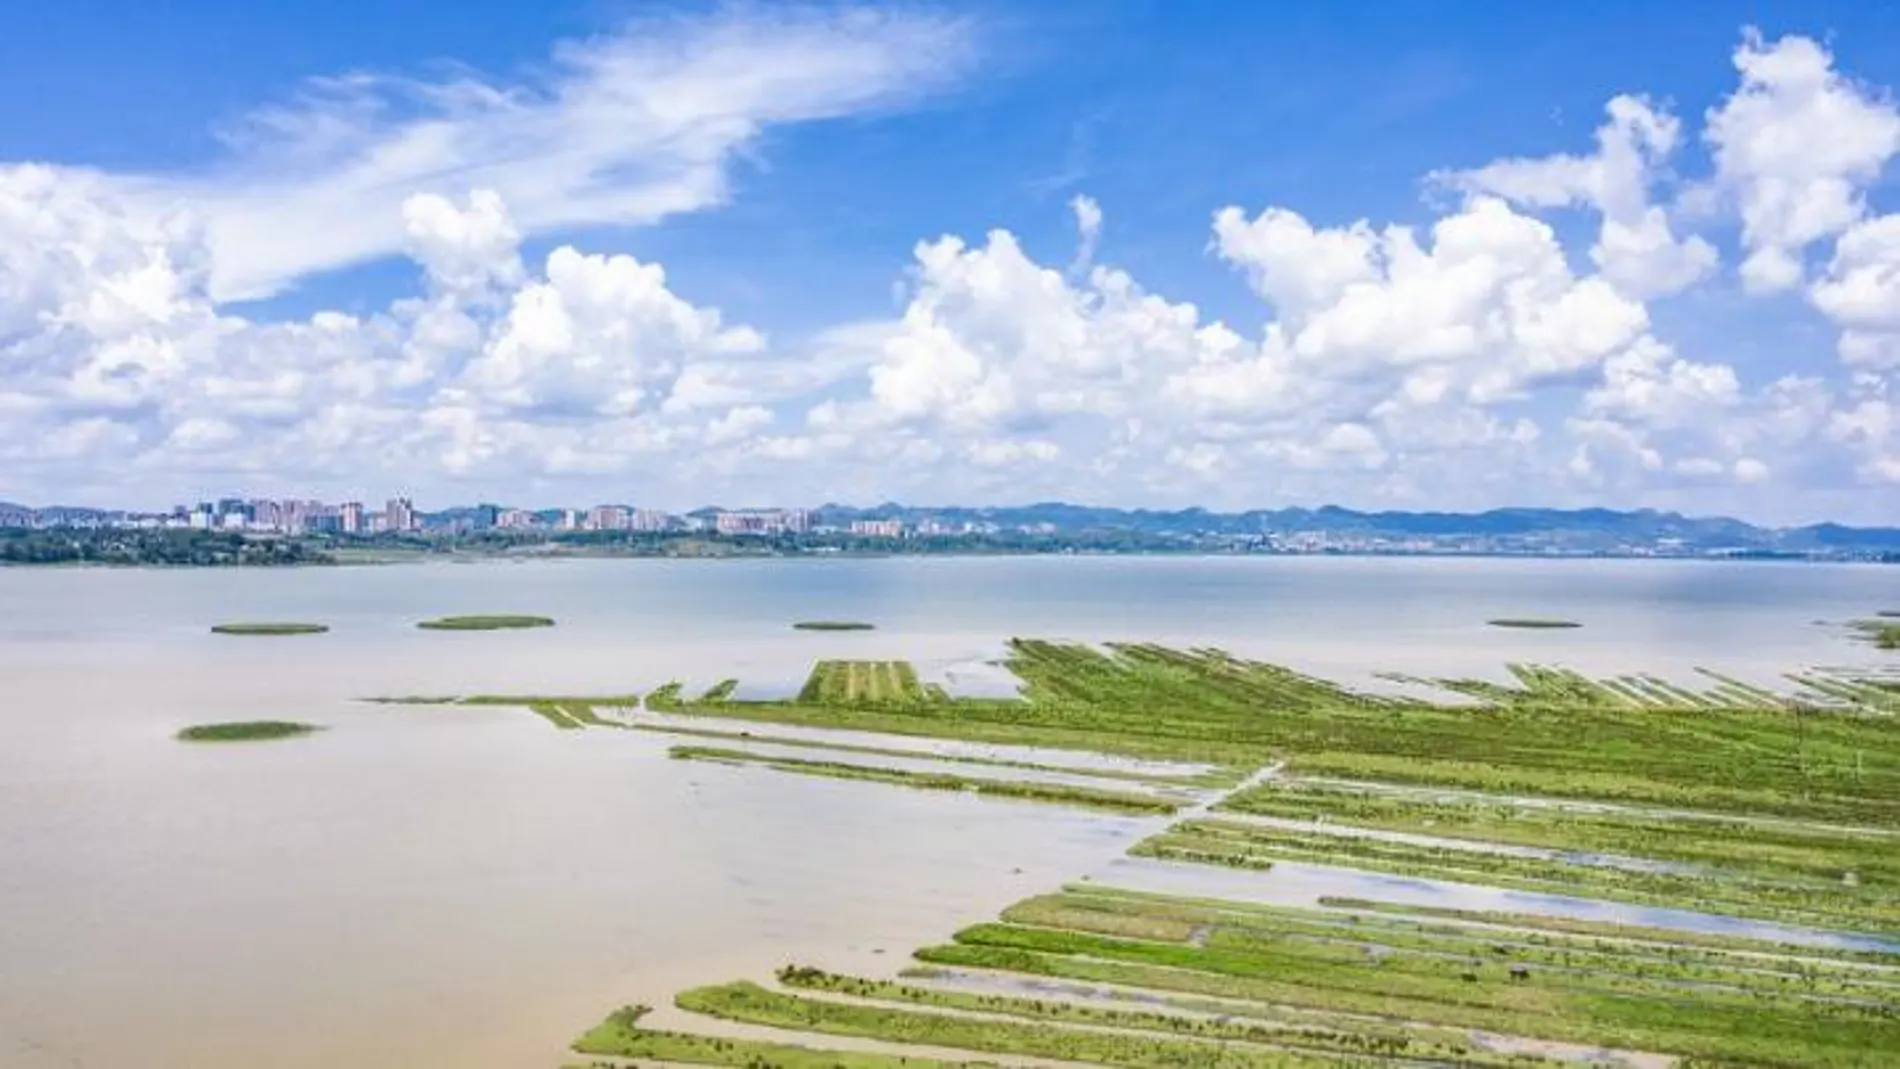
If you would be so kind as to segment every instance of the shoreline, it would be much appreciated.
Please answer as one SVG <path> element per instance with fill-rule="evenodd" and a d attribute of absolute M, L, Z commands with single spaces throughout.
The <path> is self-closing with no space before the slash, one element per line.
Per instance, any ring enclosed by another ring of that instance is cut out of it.
<path fill-rule="evenodd" d="M 0 570 L 149 570 L 182 571 L 225 570 L 270 571 L 446 564 L 557 562 L 608 560 L 648 561 L 871 560 L 896 559 L 1048 558 L 1057 557 L 1213 559 L 1355 559 L 1556 561 L 1623 561 L 1781 565 L 1900 565 L 1900 560 L 1854 557 L 1812 557 L 1792 555 L 1726 555 L 1606 553 L 1329 551 L 1325 552 L 1225 551 L 1200 548 L 1112 550 L 1067 547 L 1043 550 L 1005 548 L 925 551 L 829 549 L 703 553 L 566 551 L 506 552 L 421 551 L 381 556 L 352 554 L 348 559 L 309 560 L 275 563 L 239 562 L 201 563 L 152 561 L 57 560 L 43 562 L 0 560 Z"/>

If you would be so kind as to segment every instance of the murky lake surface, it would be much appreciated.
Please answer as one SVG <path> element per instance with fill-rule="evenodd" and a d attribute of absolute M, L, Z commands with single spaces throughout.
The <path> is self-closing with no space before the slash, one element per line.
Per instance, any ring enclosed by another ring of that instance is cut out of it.
<path fill-rule="evenodd" d="M 789 960 L 876 973 L 1017 899 L 1090 873 L 1105 880 L 1138 867 L 1117 857 L 1162 822 L 668 760 L 669 737 L 635 732 L 558 732 L 518 709 L 364 706 L 356 696 L 491 691 L 614 692 L 740 676 L 751 694 L 793 691 L 815 657 L 910 657 L 927 679 L 994 689 L 984 664 L 1010 635 L 1210 644 L 1353 680 L 1381 670 L 1498 676 L 1509 659 L 1685 676 L 1697 664 L 1757 681 L 1816 664 L 1869 663 L 1879 655 L 1818 624 L 1900 606 L 1900 568 L 1768 564 L 1340 559 L 1052 558 L 490 564 L 281 571 L 0 570 L 0 1066 L 280 1067 L 553 1066 L 572 1037 L 623 1001 L 662 1003 L 685 984 L 763 975 Z M 332 730 L 286 743 L 217 747 L 179 745 L 170 735 L 190 722 L 263 717 L 311 720 Z M 419 633 L 415 620 L 455 612 L 543 612 L 561 621 L 549 631 L 479 634 Z M 210 636 L 212 622 L 321 620 L 332 634 L 281 640 Z M 1482 622 L 1506 614 L 1580 619 L 1577 632 L 1500 631 Z M 854 634 L 790 632 L 793 619 L 872 619 L 880 630 Z"/>

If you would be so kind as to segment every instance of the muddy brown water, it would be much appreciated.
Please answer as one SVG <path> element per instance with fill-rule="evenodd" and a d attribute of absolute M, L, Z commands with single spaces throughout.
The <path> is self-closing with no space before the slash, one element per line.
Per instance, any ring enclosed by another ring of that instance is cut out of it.
<path fill-rule="evenodd" d="M 888 975 L 910 950 L 1082 874 L 1127 874 L 1124 850 L 1165 822 L 668 760 L 666 735 L 557 731 L 519 709 L 363 706 L 358 696 L 481 692 L 609 692 L 738 676 L 754 687 L 794 688 L 815 657 L 911 657 L 927 678 L 994 690 L 989 661 L 1011 634 L 1212 644 L 1350 678 L 1382 670 L 1499 674 L 1508 659 L 1564 660 L 1585 668 L 1685 673 L 1697 663 L 1757 679 L 1781 669 L 1873 656 L 1812 623 L 1900 601 L 1900 570 L 1637 562 L 1217 560 L 632 561 L 241 571 L 0 570 L 0 1065 L 12 1067 L 515 1067 L 560 1064 L 565 1043 L 621 1002 L 665 1003 L 683 985 L 764 976 L 786 962 Z M 273 743 L 188 747 L 170 736 L 193 722 L 255 718 L 308 719 L 329 731 Z M 451 612 L 544 612 L 560 622 L 547 631 L 487 634 L 418 633 L 414 621 Z M 213 622 L 263 619 L 327 622 L 329 635 L 263 639 L 210 636 Z M 1485 618 L 1534 611 L 1583 619 L 1585 628 L 1558 636 L 1485 629 Z M 835 636 L 791 632 L 790 621 L 819 616 L 876 620 L 879 631 Z"/>

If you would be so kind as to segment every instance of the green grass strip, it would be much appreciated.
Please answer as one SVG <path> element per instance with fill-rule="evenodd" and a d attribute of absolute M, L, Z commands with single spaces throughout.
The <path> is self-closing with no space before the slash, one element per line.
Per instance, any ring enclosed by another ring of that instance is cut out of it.
<path fill-rule="evenodd" d="M 777 771 L 839 779 L 867 781 L 927 790 L 965 791 L 987 796 L 1085 807 L 1138 815 L 1168 815 L 1179 811 L 1179 802 L 1153 796 L 1079 786 L 985 779 L 945 773 L 931 773 L 839 763 L 773 757 L 737 749 L 677 745 L 669 751 L 674 758 L 763 767 Z"/>

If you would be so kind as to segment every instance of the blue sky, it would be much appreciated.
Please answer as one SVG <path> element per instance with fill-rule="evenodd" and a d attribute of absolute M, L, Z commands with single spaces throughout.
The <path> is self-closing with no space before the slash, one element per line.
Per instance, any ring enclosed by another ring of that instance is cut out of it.
<path fill-rule="evenodd" d="M 926 5 L 426 4 L 206 3 L 39 5 L 11 17 L 0 50 L 0 389 L 0 498 L 156 505 L 210 493 L 417 494 L 426 501 L 726 503 L 775 499 L 1000 503 L 1053 497 L 1118 504 L 1445 506 L 1605 504 L 1724 511 L 1764 520 L 1900 521 L 1900 233 L 1889 163 L 1900 146 L 1900 13 L 1865 4 L 1234 4 L 1209 1 Z M 1632 104 L 1610 148 L 1599 150 L 1608 104 Z M 1101 215 L 1093 236 L 1078 229 L 1078 197 Z"/>

